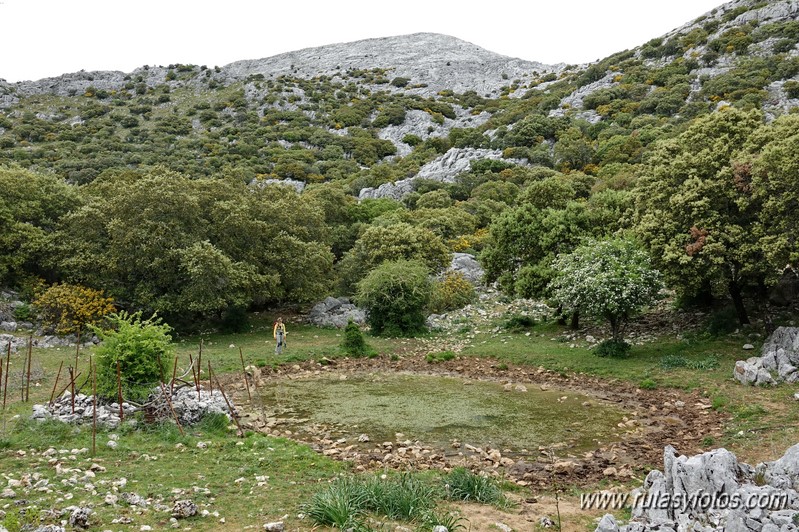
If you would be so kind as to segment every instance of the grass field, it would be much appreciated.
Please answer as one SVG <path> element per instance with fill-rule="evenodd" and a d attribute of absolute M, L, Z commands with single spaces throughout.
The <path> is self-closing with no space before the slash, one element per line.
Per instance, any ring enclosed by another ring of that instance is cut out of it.
<path fill-rule="evenodd" d="M 119 439 L 116 449 L 107 446 L 111 433 L 102 430 L 98 435 L 96 456 L 81 449 L 91 449 L 90 429 L 29 421 L 30 404 L 20 402 L 19 384 L 22 352 L 12 358 L 8 403 L 0 429 L 0 474 L 12 479 L 30 478 L 33 484 L 46 480 L 48 485 L 26 491 L 24 506 L 0 498 L 0 507 L 6 514 L 0 522 L 13 532 L 15 526 L 42 518 L 53 524 L 69 517 L 48 515 L 46 510 L 86 504 L 94 508 L 93 524 L 99 529 L 139 530 L 145 524 L 156 530 L 170 527 L 169 510 L 176 499 L 192 498 L 207 515 L 190 518 L 179 525 L 196 530 L 241 530 L 284 519 L 288 530 L 312 530 L 312 522 L 298 517 L 309 500 L 339 474 L 351 471 L 348 465 L 327 458 L 298 443 L 253 433 L 240 440 L 219 420 L 195 426 L 183 437 L 170 424 L 147 428 L 124 427 L 112 433 Z M 628 358 L 597 358 L 584 341 L 564 340 L 565 329 L 553 324 L 538 324 L 526 332 L 509 333 L 481 325 L 483 332 L 472 334 L 468 327 L 441 339 L 432 333 L 420 339 L 367 339 L 383 357 L 415 349 L 437 351 L 437 341 L 458 341 L 464 346 L 459 356 L 488 358 L 496 365 L 527 365 L 565 373 L 584 374 L 626 381 L 645 388 L 695 390 L 706 396 L 717 409 L 732 415 L 722 439 L 707 442 L 708 446 L 726 446 L 747 462 L 776 458 L 799 439 L 799 402 L 792 399 L 797 387 L 785 385 L 771 389 L 743 388 L 731 378 L 734 362 L 751 354 L 740 347 L 750 339 L 740 333 L 717 338 L 702 334 L 687 335 L 682 339 L 667 337 L 635 347 Z M 288 323 L 288 349 L 280 356 L 275 355 L 271 332 L 272 314 L 253 315 L 249 333 L 214 333 L 174 338 L 181 368 L 187 364 L 189 354 L 196 356 L 202 339 L 204 357 L 218 373 L 241 372 L 240 347 L 247 365 L 268 366 L 339 357 L 340 331 Z M 33 349 L 35 384 L 31 390 L 31 403 L 48 401 L 59 364 L 74 364 L 75 348 Z M 132 491 L 152 501 L 146 509 L 122 503 L 106 504 L 106 497 Z M 81 350 L 78 366 L 86 369 L 92 351 Z M 85 474 L 93 463 L 105 469 L 92 476 Z M 118 518 L 131 518 L 130 524 L 110 524 Z M 591 519 L 586 517 L 579 527 L 590 527 Z M 29 509 L 20 518 L 18 507 Z"/>

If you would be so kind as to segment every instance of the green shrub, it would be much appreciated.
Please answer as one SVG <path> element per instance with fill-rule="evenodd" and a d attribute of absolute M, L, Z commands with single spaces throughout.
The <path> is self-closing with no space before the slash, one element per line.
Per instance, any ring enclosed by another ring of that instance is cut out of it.
<path fill-rule="evenodd" d="M 154 315 L 146 320 L 142 320 L 142 313 L 129 314 L 125 311 L 107 317 L 113 329 L 107 330 L 92 328 L 102 341 L 95 351 L 97 363 L 97 388 L 99 396 L 113 400 L 117 398 L 117 362 L 121 371 L 122 391 L 124 399 L 140 402 L 146 400 L 152 388 L 157 386 L 161 379 L 171 371 L 174 354 L 174 349 L 170 334 L 171 328 Z"/>
<path fill-rule="evenodd" d="M 736 312 L 733 307 L 727 307 L 713 311 L 709 316 L 706 329 L 709 334 L 714 337 L 718 337 L 732 333 L 738 328 L 739 324 Z"/>
<path fill-rule="evenodd" d="M 377 355 L 374 349 L 368 345 L 360 328 L 357 324 L 350 319 L 344 330 L 344 336 L 340 346 L 343 351 L 348 355 L 358 357 L 362 357 L 367 356 L 371 358 Z"/>
<path fill-rule="evenodd" d="M 220 324 L 220 328 L 222 332 L 231 333 L 240 333 L 247 332 L 251 329 L 250 318 L 246 308 L 242 306 L 230 306 L 223 312 Z"/>
<path fill-rule="evenodd" d="M 459 272 L 448 271 L 441 280 L 434 282 L 430 297 L 429 310 L 434 313 L 440 313 L 462 308 L 476 300 L 477 295 L 473 285 Z"/>
<path fill-rule="evenodd" d="M 532 317 L 524 315 L 516 314 L 507 319 L 503 327 L 510 332 L 517 333 L 526 331 L 536 325 L 536 321 Z"/>
<path fill-rule="evenodd" d="M 33 315 L 30 305 L 26 303 L 22 303 L 22 305 L 17 306 L 14 310 L 14 318 L 18 321 L 29 321 Z"/>
<path fill-rule="evenodd" d="M 430 282 L 427 269 L 421 262 L 401 260 L 392 262 L 385 262 L 370 272 L 363 280 L 358 283 L 356 300 L 360 306 L 368 311 L 368 322 L 374 334 L 394 336 L 412 335 L 425 330 L 425 316 L 423 311 L 427 306 L 430 296 Z"/>
<path fill-rule="evenodd" d="M 624 358 L 628 356 L 631 348 L 630 344 L 622 340 L 607 340 L 600 343 L 595 349 L 595 354 L 600 357 Z"/>
<path fill-rule="evenodd" d="M 783 88 L 784 91 L 789 98 L 799 98 L 799 82 L 793 80 L 789 80 L 784 83 Z"/>

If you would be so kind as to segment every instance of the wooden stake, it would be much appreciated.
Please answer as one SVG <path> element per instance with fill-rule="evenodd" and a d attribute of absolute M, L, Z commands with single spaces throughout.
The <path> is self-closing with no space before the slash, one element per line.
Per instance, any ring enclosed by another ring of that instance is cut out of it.
<path fill-rule="evenodd" d="M 25 402 L 29 402 L 29 395 L 31 375 L 32 355 L 32 334 L 29 338 L 28 346 L 27 367 L 27 375 L 25 393 Z"/>
<path fill-rule="evenodd" d="M 96 367 L 93 363 L 92 357 L 90 354 L 90 369 L 92 376 L 93 407 L 92 436 L 92 455 L 94 456 L 96 453 L 96 441 L 97 419 L 97 400 L 96 377 Z"/>
<path fill-rule="evenodd" d="M 225 401 L 227 405 L 231 415 L 238 429 L 240 437 L 244 437 L 244 433 L 240 425 L 238 418 L 234 412 L 232 407 L 225 393 L 221 383 L 217 377 L 216 382 L 217 386 L 222 394 Z"/>
<path fill-rule="evenodd" d="M 59 369 L 56 377 L 50 399 L 49 404 L 52 405 L 54 398 L 55 393 L 63 366 L 63 359 L 60 363 Z"/>
<path fill-rule="evenodd" d="M 117 369 L 118 391 L 119 414 L 120 422 L 124 421 L 124 411 L 122 403 L 123 403 L 122 395 L 121 374 L 121 365 L 119 360 L 117 360 Z"/>
<path fill-rule="evenodd" d="M 181 434 L 181 435 L 185 435 L 181 425 L 178 417 L 173 407 L 170 395 L 167 395 L 164 383 L 162 381 L 161 386 L 162 392 L 167 402 L 171 412 L 175 420 Z"/>
<path fill-rule="evenodd" d="M 242 367 L 243 374 L 243 378 L 244 378 L 249 400 L 251 404 L 252 402 L 252 397 L 250 391 L 249 382 L 247 377 L 246 370 L 241 347 L 239 347 L 240 358 Z"/>
<path fill-rule="evenodd" d="M 213 383 L 211 377 L 211 363 L 209 359 L 208 362 L 209 382 L 209 391 L 212 395 L 213 391 Z"/>

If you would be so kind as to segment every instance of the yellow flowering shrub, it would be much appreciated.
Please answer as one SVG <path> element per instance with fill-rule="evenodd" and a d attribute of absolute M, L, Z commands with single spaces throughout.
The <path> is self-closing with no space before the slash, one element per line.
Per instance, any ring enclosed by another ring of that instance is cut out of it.
<path fill-rule="evenodd" d="M 112 299 L 104 296 L 104 292 L 83 286 L 65 283 L 52 285 L 35 298 L 33 303 L 44 325 L 55 326 L 56 332 L 60 334 L 66 334 L 75 333 L 79 330 L 85 330 L 88 325 L 97 325 L 108 315 L 116 311 Z"/>
<path fill-rule="evenodd" d="M 440 313 L 461 308 L 472 302 L 476 299 L 476 293 L 472 284 L 459 272 L 453 272 L 451 271 L 446 273 L 442 279 L 435 282 L 431 294 L 429 305 L 429 311 L 436 313 Z"/>

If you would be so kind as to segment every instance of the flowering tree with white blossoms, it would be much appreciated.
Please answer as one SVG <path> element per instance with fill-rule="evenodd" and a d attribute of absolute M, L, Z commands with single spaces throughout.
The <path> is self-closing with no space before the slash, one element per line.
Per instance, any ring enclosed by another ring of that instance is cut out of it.
<path fill-rule="evenodd" d="M 661 274 L 652 267 L 648 254 L 637 247 L 634 242 L 620 237 L 602 240 L 587 240 L 572 253 L 559 255 L 553 266 L 556 276 L 550 284 L 552 299 L 566 310 L 577 311 L 593 317 L 602 318 L 609 320 L 613 342 L 623 342 L 624 329 L 629 318 L 646 306 L 656 301 L 662 287 Z"/>

